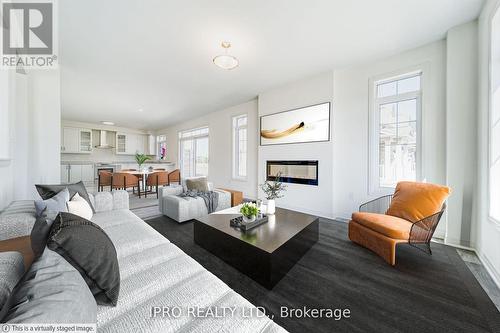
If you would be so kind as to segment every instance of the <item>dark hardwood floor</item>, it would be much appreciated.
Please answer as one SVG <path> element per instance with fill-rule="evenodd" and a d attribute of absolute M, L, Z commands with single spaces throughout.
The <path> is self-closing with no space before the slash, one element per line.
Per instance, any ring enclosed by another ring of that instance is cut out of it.
<path fill-rule="evenodd" d="M 347 237 L 347 224 L 321 218 L 319 240 L 272 290 L 268 290 L 194 243 L 192 222 L 180 224 L 163 216 L 146 221 L 154 228 L 256 306 L 263 306 L 276 322 L 291 332 L 500 332 L 500 314 L 453 248 L 439 244 L 432 244 L 433 252 L 431 256 L 405 245 L 399 247 L 396 267 L 391 267 L 373 253 L 349 241 Z M 327 308 L 350 309 L 351 318 L 338 320 L 333 319 L 287 318 L 280 315 L 280 307 L 297 308 Z"/>

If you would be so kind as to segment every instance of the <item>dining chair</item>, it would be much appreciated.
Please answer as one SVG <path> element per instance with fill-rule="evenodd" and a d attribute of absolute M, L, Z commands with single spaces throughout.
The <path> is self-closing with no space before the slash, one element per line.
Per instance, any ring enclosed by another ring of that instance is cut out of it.
<path fill-rule="evenodd" d="M 134 194 L 135 192 L 135 187 L 137 187 L 138 191 L 139 199 L 141 196 L 141 189 L 138 177 L 132 174 L 124 172 L 117 172 L 113 174 L 112 181 L 112 188 L 115 189 L 121 189 L 128 190 L 126 189 L 132 187 L 133 191 Z"/>
<path fill-rule="evenodd" d="M 169 185 L 169 173 L 166 171 L 156 171 L 148 175 L 146 182 L 146 188 L 150 187 L 151 191 L 154 186 L 156 189 L 156 195 L 158 199 L 159 197 L 159 186 Z M 147 197 L 147 191 L 145 191 L 145 197 Z"/>
<path fill-rule="evenodd" d="M 98 192 L 104 190 L 104 186 L 110 186 L 110 192 L 112 189 L 112 181 L 113 173 L 112 173 L 108 171 L 102 170 L 103 171 L 99 171 L 98 178 Z"/>
<path fill-rule="evenodd" d="M 179 186 L 181 183 L 181 179 L 180 170 L 178 169 L 176 169 L 174 170 L 168 174 L 168 181 L 169 185 L 173 182 L 178 182 Z"/>

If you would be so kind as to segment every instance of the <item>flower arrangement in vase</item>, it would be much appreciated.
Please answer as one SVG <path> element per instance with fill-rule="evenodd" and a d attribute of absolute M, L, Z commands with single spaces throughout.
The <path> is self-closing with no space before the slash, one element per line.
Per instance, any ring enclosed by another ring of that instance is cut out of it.
<path fill-rule="evenodd" d="M 286 191 L 286 185 L 281 182 L 281 171 L 276 176 L 275 181 L 270 181 L 266 180 L 265 183 L 261 184 L 260 186 L 263 192 L 265 193 L 267 201 L 267 209 L 266 213 L 271 215 L 275 213 L 275 199 L 283 197 L 282 192 Z"/>

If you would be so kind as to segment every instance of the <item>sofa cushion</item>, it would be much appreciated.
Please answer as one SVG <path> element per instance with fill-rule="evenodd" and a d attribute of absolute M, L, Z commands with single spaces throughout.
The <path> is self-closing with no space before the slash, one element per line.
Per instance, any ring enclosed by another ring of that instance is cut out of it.
<path fill-rule="evenodd" d="M 46 249 L 41 257 L 36 260 L 16 287 L 9 302 L 11 307 L 3 321 L 9 323 L 65 323 L 69 324 L 80 323 L 93 324 L 97 319 L 97 305 L 87 285 L 76 269 L 71 266 L 67 261 L 58 254 L 50 250 Z"/>
<path fill-rule="evenodd" d="M 120 277 L 116 250 L 112 242 L 106 233 L 97 225 L 79 216 L 69 213 L 60 213 L 55 220 L 49 235 L 47 243 L 47 247 L 63 256 L 74 268 L 78 270 L 88 285 L 98 304 L 104 304 L 117 305 L 118 297 L 120 286 Z"/>
<path fill-rule="evenodd" d="M 34 200 L 25 200 L 23 201 L 14 201 L 7 206 L 0 214 L 0 240 L 5 240 L 18 237 L 30 235 L 31 231 L 36 219 L 35 216 Z"/>
<path fill-rule="evenodd" d="M 404 219 L 388 215 L 381 214 L 360 212 L 352 213 L 352 220 L 372 230 L 394 239 L 409 239 L 409 236 L 412 225 L 412 223 Z"/>
<path fill-rule="evenodd" d="M 87 191 L 82 181 L 79 182 L 72 184 L 49 185 L 43 184 L 39 184 L 35 186 L 40 196 L 44 200 L 48 199 L 54 196 L 58 193 L 65 188 L 68 188 L 70 195 L 70 199 L 77 193 L 88 202 L 92 209 L 94 214 L 95 212 L 94 208 L 91 202 Z"/>
<path fill-rule="evenodd" d="M 410 182 L 404 181 L 397 184 L 389 209 L 386 212 L 386 214 L 405 219 L 409 221 L 415 222 L 439 212 L 450 193 L 450 188 L 445 186 L 426 183 Z"/>

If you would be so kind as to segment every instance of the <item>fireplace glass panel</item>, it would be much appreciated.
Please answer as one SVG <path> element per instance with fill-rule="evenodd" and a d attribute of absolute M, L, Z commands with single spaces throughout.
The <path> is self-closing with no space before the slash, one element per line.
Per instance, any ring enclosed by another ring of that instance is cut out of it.
<path fill-rule="evenodd" d="M 291 183 L 311 185 L 318 185 L 318 161 L 267 161 L 267 170 L 266 175 L 268 180 L 272 181 L 276 180 L 277 175 L 281 173 L 281 181 L 285 183 Z"/>

